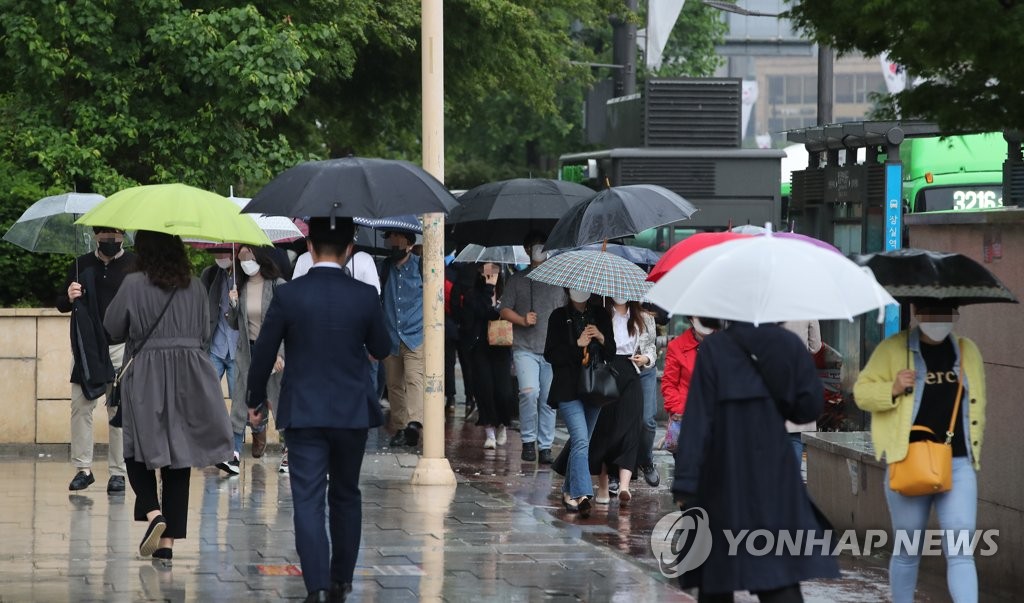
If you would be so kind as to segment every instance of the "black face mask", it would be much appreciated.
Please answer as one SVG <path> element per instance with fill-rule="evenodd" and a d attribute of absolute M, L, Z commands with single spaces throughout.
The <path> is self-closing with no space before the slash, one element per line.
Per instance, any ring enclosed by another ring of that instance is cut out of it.
<path fill-rule="evenodd" d="M 122 249 L 122 243 L 115 241 L 100 241 L 98 244 L 98 250 L 105 256 L 111 258 L 115 257 Z"/>
<path fill-rule="evenodd" d="M 390 258 L 394 261 L 401 261 L 409 254 L 410 250 L 405 248 L 392 246 L 390 253 Z"/>

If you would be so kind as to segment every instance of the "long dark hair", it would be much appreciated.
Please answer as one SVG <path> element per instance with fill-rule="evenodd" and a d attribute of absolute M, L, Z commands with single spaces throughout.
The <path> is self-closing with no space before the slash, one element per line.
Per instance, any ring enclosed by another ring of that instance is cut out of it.
<path fill-rule="evenodd" d="M 273 281 L 281 277 L 281 272 L 277 264 L 273 259 L 271 255 L 271 248 L 245 245 L 253 254 L 254 260 L 259 264 L 260 268 L 259 274 L 265 279 Z M 236 257 L 236 273 L 238 276 L 238 286 L 244 285 L 250 278 L 241 268 L 240 260 Z"/>
<path fill-rule="evenodd" d="M 482 262 L 480 265 L 481 269 L 484 264 L 493 264 L 498 267 L 498 278 L 495 287 L 495 295 L 497 299 L 500 299 L 504 290 L 505 284 L 505 270 L 502 265 L 492 262 Z M 485 279 L 482 272 L 478 271 L 476 278 L 476 285 L 482 289 L 485 285 Z"/>
<path fill-rule="evenodd" d="M 644 332 L 646 328 L 644 317 L 645 310 L 639 302 L 633 301 L 627 301 L 626 306 L 630 314 L 630 318 L 627 324 L 627 328 L 628 332 L 631 337 Z M 611 316 L 614 311 L 614 303 L 611 298 L 606 298 L 606 308 Z"/>
<path fill-rule="evenodd" d="M 134 248 L 137 255 L 136 271 L 144 273 L 153 285 L 165 290 L 189 288 L 191 281 L 191 269 L 182 240 L 177 236 L 151 231 L 139 230 L 134 237 Z"/>

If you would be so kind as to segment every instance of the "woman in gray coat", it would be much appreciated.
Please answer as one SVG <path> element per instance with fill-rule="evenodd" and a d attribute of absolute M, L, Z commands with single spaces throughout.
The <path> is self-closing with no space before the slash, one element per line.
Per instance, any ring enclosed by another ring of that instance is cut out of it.
<path fill-rule="evenodd" d="M 243 246 L 239 248 L 236 272 L 238 276 L 237 289 L 229 292 L 230 308 L 227 316 L 230 326 L 238 330 L 239 334 L 235 357 L 236 369 L 235 383 L 232 391 L 231 420 L 234 437 L 234 456 L 232 460 L 218 465 L 221 469 L 233 474 L 239 473 L 239 459 L 243 442 L 245 428 L 248 423 L 248 408 L 246 404 L 247 382 L 251 359 L 251 349 L 259 334 L 261 326 L 274 295 L 276 287 L 285 283 L 276 264 L 266 248 Z M 282 346 L 267 387 L 271 412 L 279 397 L 284 363 Z M 254 458 L 262 457 L 266 444 L 266 430 L 268 423 L 269 413 L 264 412 L 261 425 L 249 425 L 253 437 L 251 453 Z M 281 472 L 287 472 L 286 455 L 282 462 Z"/>
<path fill-rule="evenodd" d="M 114 340 L 127 338 L 125 358 L 132 361 L 121 382 L 124 452 L 129 481 L 136 496 L 134 519 L 150 522 L 139 548 L 140 555 L 170 560 L 174 540 L 186 536 L 188 500 L 191 468 L 210 466 L 231 452 L 230 425 L 216 373 L 202 347 L 209 329 L 207 292 L 198 279 L 192 277 L 184 246 L 177 236 L 140 230 L 134 239 L 139 271 L 128 275 L 107 310 L 103 325 Z M 159 497 L 155 469 L 160 469 L 163 493 Z"/>

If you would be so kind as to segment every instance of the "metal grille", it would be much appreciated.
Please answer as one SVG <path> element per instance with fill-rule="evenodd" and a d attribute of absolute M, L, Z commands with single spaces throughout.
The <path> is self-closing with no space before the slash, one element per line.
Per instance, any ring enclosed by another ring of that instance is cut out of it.
<path fill-rule="evenodd" d="M 808 206 L 820 205 L 824 203 L 825 189 L 825 174 L 823 169 L 794 170 L 791 175 L 792 181 L 792 193 L 791 207 L 796 210 L 800 210 Z"/>
<path fill-rule="evenodd" d="M 715 197 L 716 164 L 713 160 L 694 158 L 646 158 L 625 158 L 620 161 L 621 179 L 620 184 L 654 184 L 662 186 L 685 197 Z"/>
<path fill-rule="evenodd" d="M 737 148 L 741 145 L 741 123 L 742 89 L 741 80 L 733 78 L 682 78 L 664 79 L 652 78 L 647 81 L 644 99 L 645 147 L 714 147 Z"/>

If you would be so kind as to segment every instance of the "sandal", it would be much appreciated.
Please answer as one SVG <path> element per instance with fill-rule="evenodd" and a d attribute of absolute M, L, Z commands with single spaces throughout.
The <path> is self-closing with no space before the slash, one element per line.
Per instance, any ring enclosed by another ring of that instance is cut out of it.
<path fill-rule="evenodd" d="M 631 494 L 629 490 L 620 490 L 618 497 L 619 498 L 620 506 L 627 506 L 631 499 Z"/>
<path fill-rule="evenodd" d="M 581 518 L 586 519 L 590 517 L 591 510 L 592 508 L 591 497 L 587 496 L 583 496 L 577 503 L 578 511 Z"/>

